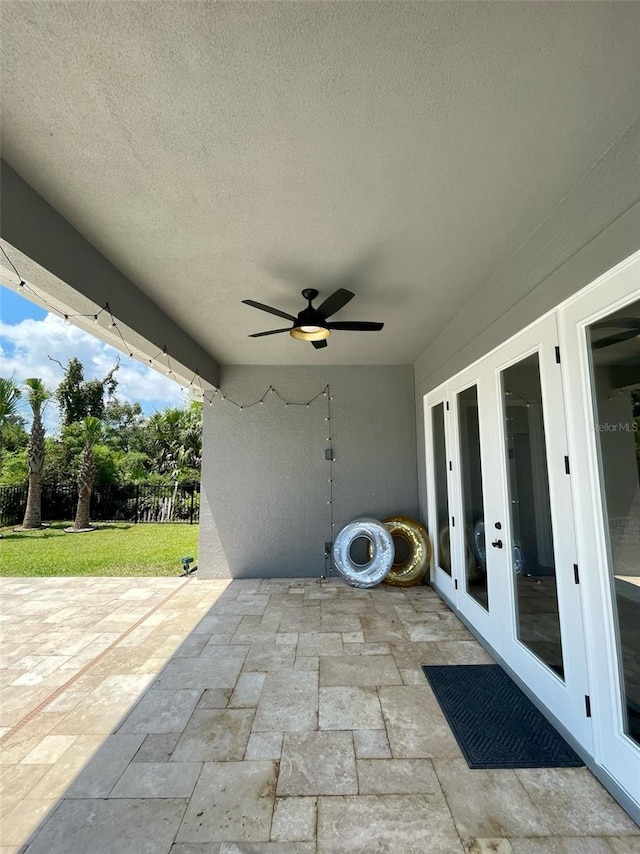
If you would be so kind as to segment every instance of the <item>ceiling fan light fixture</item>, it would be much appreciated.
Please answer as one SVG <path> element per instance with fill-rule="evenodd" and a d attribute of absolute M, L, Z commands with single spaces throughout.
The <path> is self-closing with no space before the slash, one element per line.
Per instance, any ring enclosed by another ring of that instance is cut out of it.
<path fill-rule="evenodd" d="M 298 326 L 294 326 L 290 331 L 290 336 L 299 340 L 310 341 L 310 342 L 323 340 L 329 337 L 330 331 L 328 328 L 315 325 L 306 324 Z"/>

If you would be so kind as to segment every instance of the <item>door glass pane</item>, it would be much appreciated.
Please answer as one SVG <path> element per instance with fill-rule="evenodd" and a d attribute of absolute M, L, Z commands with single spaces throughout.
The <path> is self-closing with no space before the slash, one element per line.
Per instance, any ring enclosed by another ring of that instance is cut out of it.
<path fill-rule="evenodd" d="M 485 531 L 478 407 L 477 386 L 473 386 L 458 394 L 458 409 L 462 488 L 466 541 L 466 588 L 469 594 L 488 610 L 488 597 L 486 567 Z"/>
<path fill-rule="evenodd" d="M 541 387 L 538 354 L 534 353 L 502 372 L 503 413 L 505 420 L 506 449 L 512 538 L 511 564 L 514 575 L 515 603 L 518 639 L 552 669 L 564 679 L 560 624 L 556 588 L 556 579 Z"/>
<path fill-rule="evenodd" d="M 600 459 L 600 475 L 607 531 L 609 575 L 611 579 L 620 667 L 620 679 L 626 716 L 625 732 L 640 744 L 640 555 L 640 300 L 587 328 L 591 354 L 591 377 L 595 431 Z"/>
<path fill-rule="evenodd" d="M 444 404 L 440 403 L 432 408 L 433 445 L 437 520 L 437 535 L 434 539 L 435 552 L 437 565 L 448 574 L 451 575 L 449 523 L 449 508 L 447 478 L 447 463 L 445 437 L 444 410 Z"/>

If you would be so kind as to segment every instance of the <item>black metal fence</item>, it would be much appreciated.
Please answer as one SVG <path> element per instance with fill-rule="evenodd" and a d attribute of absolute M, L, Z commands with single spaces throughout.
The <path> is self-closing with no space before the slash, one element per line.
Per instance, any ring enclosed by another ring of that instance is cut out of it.
<path fill-rule="evenodd" d="M 120 487 L 112 486 L 94 489 L 91 498 L 91 509 L 90 516 L 92 521 L 142 523 L 176 523 L 197 524 L 199 520 L 200 498 L 200 484 L 176 487 L 170 486 L 135 485 Z M 52 487 L 44 486 L 42 494 L 42 519 L 48 521 L 72 520 L 75 516 L 77 501 L 77 490 L 72 487 Z M 20 486 L 0 486 L 0 526 L 19 525 L 23 519 L 27 496 L 27 484 Z"/>

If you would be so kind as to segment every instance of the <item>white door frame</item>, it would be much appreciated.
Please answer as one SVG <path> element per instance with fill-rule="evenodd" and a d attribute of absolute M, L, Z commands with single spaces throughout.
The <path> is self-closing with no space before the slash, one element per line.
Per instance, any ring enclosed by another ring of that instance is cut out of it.
<path fill-rule="evenodd" d="M 565 468 L 567 445 L 560 366 L 555 359 L 558 335 L 555 313 L 550 313 L 465 370 L 425 396 L 425 430 L 429 511 L 429 527 L 437 540 L 432 418 L 433 406 L 444 403 L 452 572 L 450 577 L 434 562 L 433 585 L 460 613 L 561 724 L 591 753 L 592 747 L 592 730 L 586 699 L 589 695 L 580 591 L 574 572 L 577 561 L 573 521 L 571 479 Z M 513 543 L 509 497 L 507 462 L 504 453 L 506 441 L 502 404 L 502 371 L 534 353 L 538 354 L 542 395 L 550 502 L 554 535 L 553 546 L 562 641 L 564 679 L 554 672 L 518 638 L 516 611 L 516 586 L 512 565 Z M 491 603 L 488 613 L 466 593 L 464 534 L 457 419 L 457 393 L 474 384 L 478 386 L 479 396 L 485 516 L 489 523 L 486 529 Z M 494 538 L 503 540 L 504 549 L 493 549 L 490 544 Z M 459 525 L 451 526 L 451 516 L 461 520 Z M 496 520 L 503 526 L 499 532 L 493 530 Z"/>
<path fill-rule="evenodd" d="M 594 758 L 613 778 L 640 809 L 640 747 L 624 733 L 614 612 L 615 604 L 611 582 L 606 532 L 608 524 L 602 500 L 586 331 L 586 327 L 640 298 L 640 251 L 605 274 L 560 307 L 558 315 L 562 344 L 562 367 L 569 438 L 569 455 L 577 461 L 572 484 L 578 536 L 577 546 L 586 622 L 589 628 L 585 638 L 593 688 L 591 694 L 594 725 Z"/>
<path fill-rule="evenodd" d="M 484 364 L 494 367 L 493 404 L 499 400 L 499 373 L 512 346 L 521 349 L 531 330 L 549 319 L 556 323 L 560 357 L 557 373 L 542 371 L 543 395 L 549 396 L 549 381 L 554 389 L 552 398 L 560 400 L 563 420 L 561 432 L 547 428 L 550 413 L 544 411 L 550 485 L 555 497 L 553 503 L 566 502 L 563 517 L 571 525 L 559 534 L 554 520 L 556 571 L 563 578 L 559 588 L 559 605 L 564 615 L 569 610 L 577 617 L 580 629 L 562 633 L 566 683 L 551 677 L 551 700 L 537 688 L 538 676 L 532 682 L 521 668 L 522 661 L 503 653 L 509 643 L 482 628 L 453 586 L 454 579 L 435 569 L 431 581 L 493 648 L 594 760 L 618 795 L 636 815 L 640 814 L 640 748 L 624 733 L 614 609 L 615 605 L 608 566 L 607 529 L 602 498 L 585 327 L 640 298 L 640 250 L 542 317 L 424 397 L 429 528 L 436 532 L 434 513 L 431 407 L 436 401 L 451 401 L 463 385 L 479 384 L 479 404 Z M 502 477 L 501 495 L 506 495 L 506 467 L 483 451 L 482 467 Z M 458 460 L 457 428 L 449 417 L 446 432 L 448 455 Z M 460 513 L 457 476 L 448 482 L 450 506 Z M 501 437 L 496 446 L 504 441 L 504 426 L 495 404 L 493 428 Z M 590 698 L 592 718 L 585 718 L 579 700 L 582 693 Z M 558 470 L 558 454 L 569 456 L 570 476 Z M 490 518 L 490 488 L 483 482 L 486 520 Z M 490 577 L 489 584 L 490 605 L 500 601 Z M 572 584 L 566 565 L 577 564 L 576 583 Z M 504 623 L 514 638 L 513 609 Z M 548 363 L 550 341 L 546 341 L 544 361 Z M 562 702 L 566 702 L 569 713 L 562 713 Z M 513 597 L 513 578 L 509 594 Z"/>
<path fill-rule="evenodd" d="M 441 594 L 453 604 L 457 606 L 457 593 L 455 581 L 453 551 L 454 541 L 451 537 L 451 576 L 438 564 L 439 548 L 439 533 L 437 513 L 435 467 L 434 462 L 433 424 L 432 414 L 434 409 L 438 404 L 443 404 L 445 443 L 448 454 L 451 447 L 447 390 L 447 383 L 434 390 L 424 397 L 425 452 L 427 479 L 428 529 L 432 532 L 432 555 L 431 582 Z M 451 532 L 451 511 L 452 492 L 451 473 L 447 464 L 447 484 L 449 511 L 449 528 Z"/>
<path fill-rule="evenodd" d="M 503 608 L 503 597 L 497 583 L 502 574 L 501 569 L 500 553 L 490 548 L 489 542 L 493 533 L 493 522 L 496 512 L 494 497 L 491 493 L 490 472 L 493 465 L 493 452 L 486 426 L 487 393 L 488 377 L 482 365 L 477 364 L 457 375 L 447 385 L 450 404 L 451 439 L 450 456 L 453 471 L 452 478 L 453 484 L 450 498 L 453 515 L 461 522 L 455 526 L 453 539 L 455 543 L 453 567 L 458 584 L 457 591 L 457 608 L 473 627 L 497 652 L 501 643 L 500 635 L 501 630 L 499 621 L 496 616 Z M 458 394 L 474 386 L 477 390 L 478 400 L 482 482 L 486 547 L 486 563 L 489 610 L 485 609 L 467 590 L 466 579 L 467 551 L 471 544 L 466 544 L 466 540 L 460 424 L 458 404 Z"/>
<path fill-rule="evenodd" d="M 491 493 L 500 497 L 502 505 L 499 515 L 505 547 L 502 551 L 504 588 L 510 598 L 504 609 L 502 645 L 497 649 L 507 665 L 520 677 L 561 724 L 590 752 L 592 744 L 592 728 L 586 700 L 589 694 L 580 590 L 573 568 L 577 561 L 572 505 L 571 474 L 566 471 L 567 435 L 564 418 L 562 379 L 556 356 L 558 335 L 555 315 L 548 315 L 530 326 L 487 357 L 487 366 L 493 373 L 493 401 L 486 426 L 496 438 L 493 452 L 497 454 L 491 467 L 493 477 Z M 502 371 L 535 353 L 538 355 L 542 396 L 548 482 L 553 536 L 553 552 L 562 644 L 564 679 L 557 675 L 518 638 L 515 606 L 516 590 L 512 559 L 514 541 L 511 529 L 507 465 L 505 457 L 506 439 L 502 407 Z"/>

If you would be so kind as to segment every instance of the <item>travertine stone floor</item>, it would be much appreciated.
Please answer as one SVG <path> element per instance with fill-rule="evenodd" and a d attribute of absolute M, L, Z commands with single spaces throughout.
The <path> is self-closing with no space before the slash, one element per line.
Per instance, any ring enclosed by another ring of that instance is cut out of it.
<path fill-rule="evenodd" d="M 137 579 L 7 579 L 0 581 L 2 646 L 0 773 L 2 782 L 1 854 L 308 854 L 497 852 L 501 854 L 627 854 L 640 851 L 640 831 L 586 769 L 469 770 L 420 669 L 422 663 L 482 663 L 492 660 L 430 588 L 355 590 L 335 580 L 321 583 L 308 579 L 225 581 Z"/>

